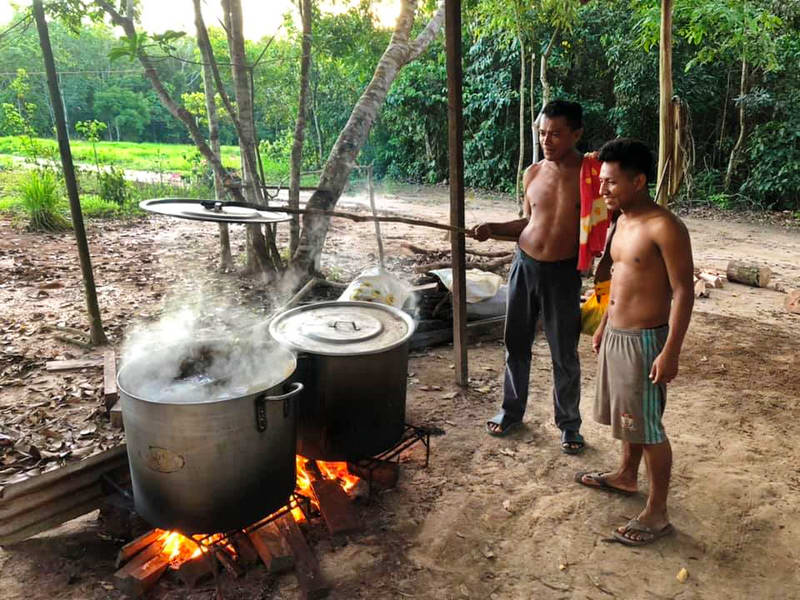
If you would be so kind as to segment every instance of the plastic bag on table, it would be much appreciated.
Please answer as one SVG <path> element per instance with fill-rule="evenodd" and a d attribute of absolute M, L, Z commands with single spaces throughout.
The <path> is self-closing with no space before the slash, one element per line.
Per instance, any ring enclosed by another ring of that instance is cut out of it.
<path fill-rule="evenodd" d="M 610 281 L 603 281 L 595 284 L 595 287 L 591 294 L 581 306 L 581 332 L 590 336 L 594 334 L 602 319 L 606 311 L 609 300 Z"/>
<path fill-rule="evenodd" d="M 477 269 L 470 269 L 465 271 L 466 287 L 466 303 L 475 303 L 494 298 L 497 294 L 503 282 L 503 278 L 495 273 L 484 271 Z M 452 268 L 445 268 L 430 271 L 430 273 L 439 278 L 445 287 L 452 292 L 453 282 Z"/>
<path fill-rule="evenodd" d="M 386 271 L 381 271 L 380 267 L 374 266 L 363 270 L 348 286 L 339 298 L 338 301 L 363 301 L 380 303 L 400 309 L 410 294 L 410 289 L 408 285 Z"/>

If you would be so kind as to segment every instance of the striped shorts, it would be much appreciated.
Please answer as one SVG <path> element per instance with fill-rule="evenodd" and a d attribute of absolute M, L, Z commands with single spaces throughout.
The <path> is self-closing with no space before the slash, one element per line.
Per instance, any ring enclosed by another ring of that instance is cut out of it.
<path fill-rule="evenodd" d="M 597 422 L 611 426 L 613 437 L 635 444 L 656 444 L 666 441 L 666 436 L 661 419 L 666 404 L 666 387 L 665 383 L 653 384 L 648 377 L 654 360 L 663 349 L 669 329 L 666 325 L 654 329 L 624 330 L 606 327 L 599 352 L 594 417 Z"/>

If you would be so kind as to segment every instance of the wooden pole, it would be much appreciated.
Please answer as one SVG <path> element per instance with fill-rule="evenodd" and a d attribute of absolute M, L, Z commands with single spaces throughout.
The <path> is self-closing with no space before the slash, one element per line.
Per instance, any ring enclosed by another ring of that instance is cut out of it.
<path fill-rule="evenodd" d="M 673 93 L 672 70 L 672 0 L 661 0 L 661 20 L 659 54 L 659 87 L 660 91 L 659 114 L 659 152 L 658 171 L 661 175 L 673 149 L 672 137 L 673 133 L 673 126 L 672 122 L 673 110 L 671 103 Z M 658 188 L 664 191 L 655 198 L 660 205 L 666 206 L 669 198 L 669 186 L 661 186 L 659 178 Z M 668 172 L 661 176 L 670 179 L 670 173 Z M 674 163 L 670 169 L 675 170 Z"/>
<path fill-rule="evenodd" d="M 445 0 L 445 24 L 448 90 L 449 168 L 450 208 L 450 225 L 462 230 L 465 224 L 463 154 L 462 66 L 461 37 L 461 0 Z M 466 386 L 468 382 L 468 375 L 466 319 L 465 238 L 463 233 L 452 231 L 451 236 L 453 279 L 452 299 L 453 307 L 453 333 L 456 384 Z"/>
<path fill-rule="evenodd" d="M 83 221 L 71 152 L 61 99 L 47 25 L 41 0 L 33 0 L 33 12 L 37 27 L 47 78 L 49 94 L 53 109 L 65 183 L 69 199 L 72 222 L 77 244 L 84 285 L 90 324 L 90 340 L 95 345 L 103 345 L 107 343 L 103 328 L 97 299 L 90 254 Z"/>

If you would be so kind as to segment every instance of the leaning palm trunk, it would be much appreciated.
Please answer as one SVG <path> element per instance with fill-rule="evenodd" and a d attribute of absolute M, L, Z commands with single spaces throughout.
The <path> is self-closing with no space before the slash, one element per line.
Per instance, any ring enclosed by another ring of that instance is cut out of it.
<path fill-rule="evenodd" d="M 307 204 L 310 209 L 332 210 L 342 193 L 362 147 L 393 82 L 401 68 L 416 58 L 425 50 L 441 28 L 444 20 L 444 8 L 442 3 L 432 19 L 414 40 L 408 39 L 417 7 L 417 0 L 403 0 L 400 14 L 389 44 L 375 69 L 373 77 L 354 108 L 345 126 L 339 135 L 323 168 L 318 187 Z M 312 273 L 319 269 L 319 260 L 329 226 L 330 217 L 318 213 L 305 215 L 298 248 L 293 257 L 293 268 L 304 275 Z"/>

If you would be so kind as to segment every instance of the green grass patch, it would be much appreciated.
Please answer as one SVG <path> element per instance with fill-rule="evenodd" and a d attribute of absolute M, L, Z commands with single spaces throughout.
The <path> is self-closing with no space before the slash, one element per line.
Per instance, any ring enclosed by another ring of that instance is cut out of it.
<path fill-rule="evenodd" d="M 192 166 L 188 158 L 196 151 L 194 145 L 184 144 L 165 144 L 122 142 L 97 142 L 97 155 L 101 164 L 112 165 L 125 169 L 168 172 L 190 175 Z M 81 163 L 94 164 L 94 156 L 91 143 L 81 140 L 70 140 L 71 148 L 74 160 Z M 24 156 L 23 148 L 19 137 L 15 136 L 0 137 L 0 155 Z M 239 150 L 237 146 L 221 146 L 223 164 L 228 168 L 239 169 Z M 52 139 L 39 138 L 38 141 L 45 147 L 57 152 L 57 142 Z"/>

